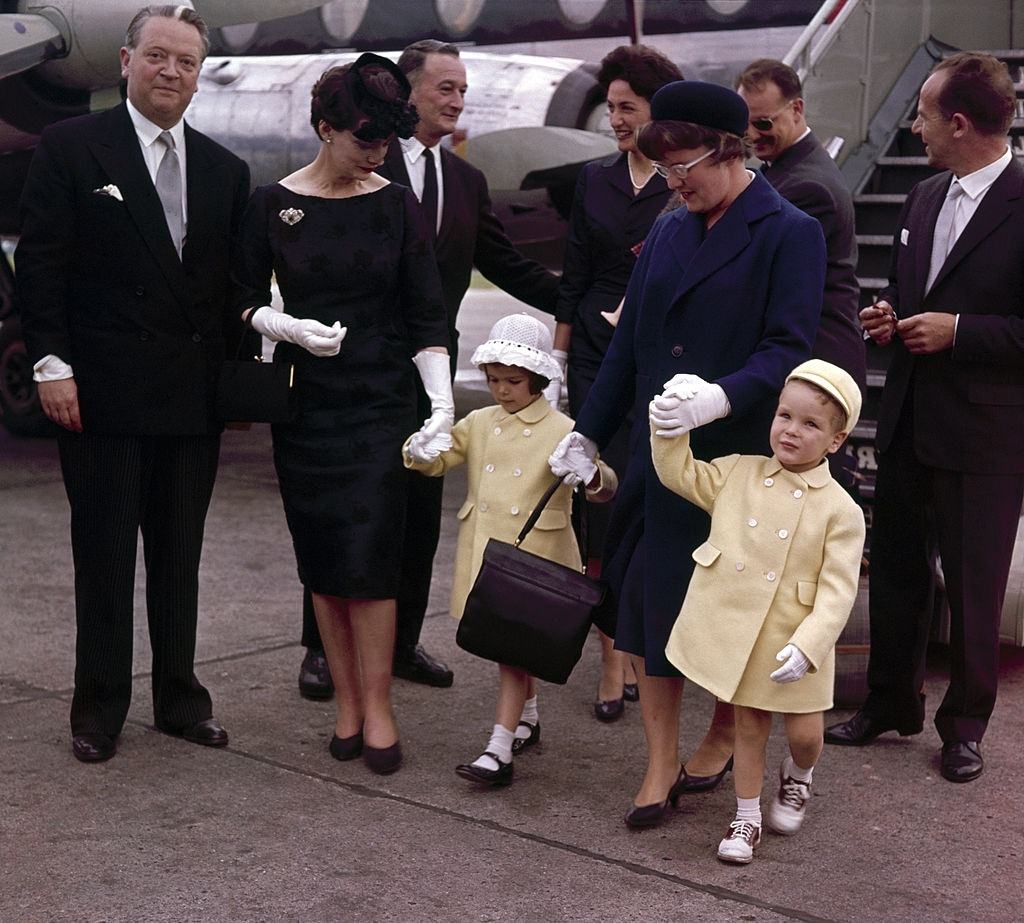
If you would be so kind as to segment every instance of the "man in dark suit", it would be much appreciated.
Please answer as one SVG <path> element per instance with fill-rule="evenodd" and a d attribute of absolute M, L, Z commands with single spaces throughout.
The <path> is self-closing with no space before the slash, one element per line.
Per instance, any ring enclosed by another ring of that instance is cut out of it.
<path fill-rule="evenodd" d="M 110 759 L 126 717 L 132 689 L 133 590 L 138 531 L 144 539 L 155 724 L 160 731 L 208 746 L 225 746 L 228 735 L 213 717 L 210 695 L 194 675 L 199 561 L 205 517 L 217 467 L 220 426 L 212 416 L 213 394 L 228 335 L 242 333 L 229 288 L 229 250 L 249 192 L 249 172 L 242 161 L 182 122 L 208 47 L 206 24 L 193 10 L 178 6 L 149 6 L 133 18 L 120 53 L 128 100 L 112 110 L 55 124 L 42 133 L 22 198 L 22 234 L 16 256 L 18 301 L 43 409 L 62 429 L 57 440 L 70 508 L 77 625 L 75 688 L 71 711 L 74 756 L 86 762 Z"/>
<path fill-rule="evenodd" d="M 860 746 L 891 729 L 908 736 L 923 729 L 925 649 L 929 632 L 930 534 L 937 538 L 950 612 L 951 683 L 934 719 L 942 741 L 941 772 L 951 782 L 968 782 L 983 773 L 981 741 L 995 703 L 998 673 L 999 622 L 1024 488 L 1024 167 L 1012 157 L 1005 137 L 1016 107 L 1013 83 L 1004 64 L 986 54 L 960 53 L 940 63 L 921 89 L 913 129 L 924 141 L 929 163 L 947 171 L 919 183 L 909 194 L 897 227 L 889 285 L 860 316 L 866 332 L 880 345 L 892 347 L 875 440 L 879 454 L 874 511 L 870 597 L 871 641 L 868 700 L 852 719 L 826 729 L 826 742 Z"/>
<path fill-rule="evenodd" d="M 435 250 L 448 315 L 453 376 L 456 367 L 458 336 L 456 317 L 469 285 L 474 267 L 498 287 L 535 308 L 554 314 L 559 277 L 517 252 L 492 210 L 486 180 L 483 173 L 441 145 L 441 140 L 455 131 L 467 89 L 466 71 L 456 46 L 427 38 L 407 46 L 397 62 L 412 84 L 411 102 L 416 106 L 420 120 L 413 138 L 392 142 L 379 174 L 413 189 L 436 234 Z M 403 580 L 397 602 L 397 631 L 394 675 L 416 682 L 443 687 L 452 685 L 453 673 L 418 644 L 429 595 L 434 556 L 439 538 L 443 479 L 411 474 L 403 557 Z M 330 694 L 329 676 L 314 669 L 317 657 L 315 625 L 309 618 L 307 605 L 302 640 L 309 650 L 300 673 L 300 690 L 308 694 L 323 690 Z M 429 401 L 420 389 L 421 416 L 429 416 Z"/>
<path fill-rule="evenodd" d="M 826 239 L 827 263 L 822 314 L 811 356 L 824 359 L 849 371 L 864 393 L 866 382 L 865 350 L 858 317 L 859 289 L 856 277 L 857 248 L 852 198 L 836 165 L 806 123 L 801 81 L 795 71 L 783 62 L 771 59 L 760 59 L 750 64 L 737 78 L 736 89 L 750 109 L 748 132 L 757 157 L 763 161 L 762 174 L 784 198 L 819 221 Z"/>

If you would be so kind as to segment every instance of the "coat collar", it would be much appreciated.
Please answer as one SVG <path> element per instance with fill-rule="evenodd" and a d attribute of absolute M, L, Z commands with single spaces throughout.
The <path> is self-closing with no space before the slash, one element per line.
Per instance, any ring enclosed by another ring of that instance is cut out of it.
<path fill-rule="evenodd" d="M 656 196 L 664 196 L 668 189 L 666 179 L 655 173 L 638 194 L 634 196 L 632 182 L 629 172 L 627 152 L 618 152 L 599 163 L 610 185 L 632 201 L 637 202 Z"/>
<path fill-rule="evenodd" d="M 499 412 L 504 414 L 503 419 L 510 420 L 516 420 L 520 422 L 524 425 L 535 425 L 548 416 L 552 410 L 550 403 L 541 395 L 531 404 L 514 414 L 510 414 L 506 413 L 499 408 Z"/>
<path fill-rule="evenodd" d="M 806 135 L 781 153 L 781 155 L 765 167 L 761 172 L 770 173 L 777 170 L 784 173 L 793 169 L 821 146 L 813 131 L 811 131 Z"/>
<path fill-rule="evenodd" d="M 761 466 L 761 477 L 776 477 L 780 472 L 792 479 L 799 481 L 811 488 L 822 488 L 833 480 L 827 461 L 822 462 L 814 468 L 802 473 L 788 471 L 782 465 L 774 454 L 769 458 L 765 458 Z"/>

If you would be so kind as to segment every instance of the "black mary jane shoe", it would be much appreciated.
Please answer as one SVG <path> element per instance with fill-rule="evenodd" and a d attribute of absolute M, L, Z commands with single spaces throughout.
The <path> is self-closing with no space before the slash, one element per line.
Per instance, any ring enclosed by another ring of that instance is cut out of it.
<path fill-rule="evenodd" d="M 623 692 L 623 698 L 627 701 L 633 703 L 639 701 L 640 696 L 638 684 L 634 683 L 628 683 L 624 685 Z"/>
<path fill-rule="evenodd" d="M 594 714 L 597 719 L 604 722 L 612 722 L 621 718 L 624 712 L 624 701 L 622 697 L 614 700 L 603 701 L 605 700 L 596 700 L 593 705 Z"/>
<path fill-rule="evenodd" d="M 385 748 L 375 748 L 365 744 L 362 748 L 362 756 L 365 763 L 372 772 L 381 775 L 391 774 L 400 768 L 403 758 L 400 743 L 396 741 L 393 745 Z"/>
<path fill-rule="evenodd" d="M 361 730 L 354 735 L 343 738 L 334 735 L 329 745 L 330 755 L 337 760 L 346 761 L 354 759 L 362 754 L 364 746 L 363 734 Z"/>
<path fill-rule="evenodd" d="M 503 763 L 493 752 L 487 751 L 483 755 L 489 757 L 498 765 L 499 769 L 493 770 L 471 764 L 460 764 L 454 769 L 457 775 L 472 782 L 500 786 L 508 785 L 512 782 L 513 774 L 513 761 Z"/>
<path fill-rule="evenodd" d="M 723 780 L 726 774 L 733 769 L 734 758 L 731 756 L 719 773 L 707 776 L 693 776 L 686 773 L 685 766 L 681 767 L 680 776 L 669 795 L 677 798 L 682 794 L 705 793 L 714 790 Z"/>
<path fill-rule="evenodd" d="M 679 796 L 678 787 L 685 774 L 685 770 L 681 765 L 679 777 L 670 789 L 667 798 L 662 802 L 639 806 L 634 804 L 624 817 L 625 824 L 632 829 L 644 829 L 660 825 L 670 813 L 670 809 L 676 806 Z"/>
<path fill-rule="evenodd" d="M 517 726 L 517 731 L 519 727 L 525 727 L 529 729 L 529 736 L 525 738 L 515 737 L 512 744 L 512 751 L 513 755 L 519 754 L 526 749 L 535 745 L 540 741 L 541 731 L 539 720 L 535 725 L 528 722 L 520 721 Z"/>

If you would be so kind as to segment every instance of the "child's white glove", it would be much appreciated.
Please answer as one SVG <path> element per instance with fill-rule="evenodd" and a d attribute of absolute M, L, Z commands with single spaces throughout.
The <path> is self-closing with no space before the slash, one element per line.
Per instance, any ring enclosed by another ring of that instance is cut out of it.
<path fill-rule="evenodd" d="M 666 438 L 674 438 L 693 429 L 728 415 L 731 409 L 727 396 L 721 386 L 707 382 L 695 375 L 679 374 L 665 383 L 665 391 L 660 395 L 656 396 L 649 406 L 649 417 L 655 428 L 655 435 Z"/>
<path fill-rule="evenodd" d="M 317 357 L 329 357 L 337 355 L 347 332 L 347 327 L 342 327 L 339 321 L 329 327 L 314 319 L 299 319 L 285 313 L 276 311 L 271 306 L 263 306 L 254 310 L 250 316 L 249 323 L 255 331 L 272 341 L 285 341 L 298 345 Z"/>
<path fill-rule="evenodd" d="M 810 662 L 801 650 L 795 645 L 790 643 L 783 647 L 776 656 L 776 660 L 780 662 L 785 661 L 781 667 L 770 674 L 770 679 L 779 683 L 787 683 L 794 682 L 802 678 L 808 671 Z"/>
<path fill-rule="evenodd" d="M 557 445 L 547 461 L 554 476 L 561 478 L 566 485 L 573 487 L 580 483 L 588 484 L 597 472 L 596 459 L 598 448 L 596 442 L 573 430 L 565 436 Z"/>
<path fill-rule="evenodd" d="M 561 378 L 551 380 L 549 384 L 543 391 L 543 396 L 555 410 L 562 410 L 567 403 L 566 376 L 568 353 L 564 350 L 554 349 L 550 352 L 561 370 Z"/>

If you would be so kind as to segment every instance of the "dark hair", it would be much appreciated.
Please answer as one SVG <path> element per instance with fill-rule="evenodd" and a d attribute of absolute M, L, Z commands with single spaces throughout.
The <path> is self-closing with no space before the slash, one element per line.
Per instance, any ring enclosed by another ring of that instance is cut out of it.
<path fill-rule="evenodd" d="M 680 69 L 662 53 L 656 49 L 646 45 L 622 45 L 612 50 L 602 59 L 597 77 L 598 82 L 606 95 L 612 82 L 618 79 L 626 81 L 635 94 L 649 101 L 657 90 L 666 84 L 684 79 Z"/>
<path fill-rule="evenodd" d="M 529 390 L 531 394 L 540 394 L 550 383 L 550 379 L 536 372 L 526 369 L 521 366 L 514 366 L 520 369 L 528 376 Z M 502 365 L 502 363 L 485 363 L 480 366 L 487 376 L 487 367 L 493 364 Z"/>
<path fill-rule="evenodd" d="M 762 58 L 751 63 L 740 73 L 735 82 L 734 88 L 750 91 L 760 91 L 767 82 L 773 82 L 779 89 L 786 102 L 802 97 L 802 86 L 800 78 L 793 68 L 778 59 Z"/>
<path fill-rule="evenodd" d="M 1016 102 L 1016 95 L 1012 79 L 1005 63 L 990 55 L 974 52 L 960 52 L 939 63 L 932 73 L 947 72 L 948 77 L 937 98 L 937 104 L 944 118 L 948 119 L 958 112 L 966 116 L 980 134 L 988 136 L 1006 135 L 1013 119 Z"/>
<path fill-rule="evenodd" d="M 187 6 L 174 4 L 158 5 L 153 4 L 143 7 L 136 13 L 127 27 L 124 44 L 129 51 L 133 51 L 137 46 L 143 25 L 148 19 L 156 17 L 177 19 L 196 28 L 199 33 L 202 47 L 202 55 L 204 59 L 209 52 L 210 44 L 208 27 L 202 17 L 193 9 Z"/>
<path fill-rule="evenodd" d="M 458 58 L 460 54 L 458 46 L 435 39 L 422 39 L 406 46 L 396 64 L 409 80 L 411 84 L 415 85 L 425 64 L 427 56 L 431 54 L 443 54 Z"/>
<path fill-rule="evenodd" d="M 392 62 L 377 55 L 363 54 L 354 63 L 328 68 L 312 87 L 310 121 L 319 138 L 319 123 L 324 120 L 337 131 L 351 131 L 364 141 L 383 139 L 395 134 L 402 138 L 412 136 L 418 119 L 415 107 L 408 103 L 410 88 L 408 81 Z"/>
<path fill-rule="evenodd" d="M 751 145 L 748 140 L 721 130 L 688 122 L 668 120 L 655 120 L 642 125 L 637 131 L 637 147 L 649 160 L 660 161 L 668 152 L 705 146 L 716 152 L 709 159 L 711 163 L 721 163 L 735 159 L 745 159 L 750 155 Z"/>

